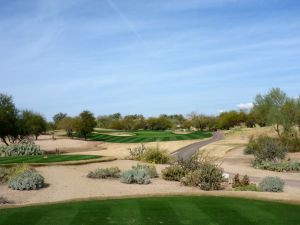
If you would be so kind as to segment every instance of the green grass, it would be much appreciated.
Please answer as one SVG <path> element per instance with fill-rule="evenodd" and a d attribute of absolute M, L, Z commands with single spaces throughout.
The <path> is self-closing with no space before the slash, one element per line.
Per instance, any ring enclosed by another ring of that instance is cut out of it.
<path fill-rule="evenodd" d="M 212 132 L 201 132 L 199 131 L 188 134 L 174 134 L 173 132 L 169 131 L 128 131 L 130 132 L 124 131 L 104 131 L 106 132 L 100 131 L 96 131 L 88 136 L 88 140 L 97 141 L 111 142 L 116 143 L 138 143 L 151 142 L 168 141 L 189 140 L 198 139 L 202 139 L 207 138 L 212 136 Z M 118 132 L 119 133 L 124 132 L 132 134 L 134 136 L 116 136 L 110 135 L 110 133 Z"/>
<path fill-rule="evenodd" d="M 23 163 L 54 163 L 61 162 L 74 161 L 85 160 L 96 159 L 100 158 L 100 156 L 90 155 L 47 155 L 47 157 L 43 156 L 26 156 L 6 157 L 0 157 L 0 164 L 4 165 L 8 164 Z"/>
<path fill-rule="evenodd" d="M 115 200 L 89 201 L 38 206 L 34 206 L 19 208 L 0 209 L 0 225 L 82 225 L 106 225 L 110 224 L 121 225 L 200 225 L 270 225 L 300 225 L 300 205 L 295 205 L 272 202 L 245 199 L 222 197 L 202 197 L 182 196 L 180 197 L 165 197 L 143 198 Z"/>

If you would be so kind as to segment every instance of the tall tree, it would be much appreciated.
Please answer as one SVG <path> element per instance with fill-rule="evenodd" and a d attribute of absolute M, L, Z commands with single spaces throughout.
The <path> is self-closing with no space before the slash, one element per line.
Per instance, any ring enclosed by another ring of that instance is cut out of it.
<path fill-rule="evenodd" d="M 58 126 L 59 122 L 64 118 L 68 116 L 66 115 L 68 114 L 60 112 L 58 113 L 53 116 L 53 120 L 56 126 Z"/>
<path fill-rule="evenodd" d="M 76 131 L 80 134 L 79 135 L 84 137 L 86 141 L 86 139 L 88 134 L 89 134 L 93 131 L 97 124 L 94 116 L 93 113 L 92 113 L 88 111 L 84 111 L 76 118 L 75 119 L 74 125 L 75 131 Z"/>
<path fill-rule="evenodd" d="M 19 125 L 18 118 L 18 111 L 16 108 L 11 96 L 6 95 L 0 93 L 0 137 L 3 143 L 4 143 L 9 146 L 9 143 L 13 143 L 20 139 L 19 134 L 18 123 Z"/>
<path fill-rule="evenodd" d="M 61 129 L 65 130 L 67 134 L 68 137 L 72 137 L 73 132 L 75 127 L 75 120 L 71 117 L 64 117 L 66 118 L 61 119 L 58 124 L 58 128 Z"/>
<path fill-rule="evenodd" d="M 24 135 L 34 135 L 36 140 L 37 140 L 39 135 L 40 135 L 47 130 L 47 122 L 46 120 L 41 114 L 33 112 L 34 111 L 23 110 L 21 114 L 21 125 L 20 125 Z"/>

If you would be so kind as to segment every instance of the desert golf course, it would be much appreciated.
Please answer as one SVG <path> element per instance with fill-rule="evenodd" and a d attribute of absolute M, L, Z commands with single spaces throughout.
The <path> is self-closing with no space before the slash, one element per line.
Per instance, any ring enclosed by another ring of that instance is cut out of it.
<path fill-rule="evenodd" d="M 110 224 L 123 225 L 127 224 L 134 225 L 156 225 L 160 224 L 169 225 L 196 225 L 200 224 L 211 225 L 254 225 L 258 224 L 287 225 L 295 225 L 300 224 L 300 205 L 296 205 L 264 201 L 224 197 L 192 196 L 178 196 L 174 197 L 133 198 L 129 199 L 109 200 L 96 200 L 79 202 L 55 204 L 33 206 L 17 208 L 0 209 L 0 225 L 13 225 L 51 225 L 55 224 L 66 225 L 84 225 L 99 224 L 103 225 Z"/>
<path fill-rule="evenodd" d="M 4 157 L 0 157 L 0 165 L 19 164 L 24 164 L 28 163 L 32 164 L 37 163 L 56 163 L 60 162 L 77 161 L 87 160 L 98 159 L 100 158 L 100 156 L 90 155 L 51 155 L 43 156 L 45 155 L 40 155 L 38 156 L 24 156 Z"/>
<path fill-rule="evenodd" d="M 140 143 L 151 142 L 168 141 L 191 140 L 208 138 L 212 136 L 212 132 L 205 132 L 199 131 L 183 134 L 178 134 L 171 131 L 150 131 L 142 130 L 140 131 L 98 131 L 94 132 L 88 135 L 88 140 L 95 141 L 100 141 L 118 143 Z"/>

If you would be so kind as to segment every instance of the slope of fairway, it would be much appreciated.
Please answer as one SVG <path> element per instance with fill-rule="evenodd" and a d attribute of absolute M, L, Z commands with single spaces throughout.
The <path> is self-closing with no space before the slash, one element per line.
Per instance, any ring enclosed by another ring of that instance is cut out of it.
<path fill-rule="evenodd" d="M 5 164 L 24 163 L 50 163 L 63 162 L 72 161 L 87 160 L 100 158 L 100 156 L 90 155 L 51 155 L 45 156 L 47 157 L 40 155 L 42 156 L 26 156 L 6 157 L 0 157 L 0 164 L 4 165 Z"/>
<path fill-rule="evenodd" d="M 113 132 L 107 132 L 103 133 L 103 132 L 99 133 L 95 132 L 88 136 L 88 139 L 94 141 L 101 141 L 119 143 L 133 143 L 152 142 L 169 141 L 188 140 L 201 139 L 208 138 L 212 136 L 212 132 L 201 132 L 199 131 L 187 134 L 176 134 L 170 131 L 131 131 L 129 132 L 125 132 L 133 135 L 131 136 L 117 136 L 113 135 L 112 136 Z M 122 132 L 117 132 L 120 133 Z"/>
<path fill-rule="evenodd" d="M 248 225 L 295 225 L 300 224 L 300 205 L 293 205 L 271 202 L 235 198 L 215 197 L 180 197 L 165 197 L 143 198 L 116 200 L 91 201 L 26 207 L 22 208 L 0 209 L 0 225 L 51 225 L 55 224 L 64 225 L 106 225 L 110 224 L 123 225 L 157 225 L 161 224 L 168 225 Z"/>

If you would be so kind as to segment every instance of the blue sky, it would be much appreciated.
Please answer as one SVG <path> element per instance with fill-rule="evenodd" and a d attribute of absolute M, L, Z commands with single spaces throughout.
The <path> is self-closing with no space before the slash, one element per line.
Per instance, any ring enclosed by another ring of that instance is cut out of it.
<path fill-rule="evenodd" d="M 264 93 L 272 87 L 280 87 L 291 96 L 298 96 L 300 92 L 300 2 L 292 0 L 157 0 L 12 0 L 0 0 L 0 91 L 12 95 L 18 107 L 24 109 L 32 109 L 45 115 L 49 119 L 59 111 L 74 115 L 85 109 L 90 110 L 97 115 L 119 112 L 123 114 L 142 113 L 146 116 L 179 113 L 186 114 L 193 111 L 209 114 L 217 114 L 221 110 L 237 109 L 238 104 L 251 102 L 257 93 Z"/>

